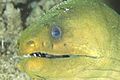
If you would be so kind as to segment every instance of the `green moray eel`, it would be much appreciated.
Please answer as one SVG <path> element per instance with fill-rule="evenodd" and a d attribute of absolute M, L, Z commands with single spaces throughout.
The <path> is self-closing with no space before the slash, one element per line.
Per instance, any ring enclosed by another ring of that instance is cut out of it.
<path fill-rule="evenodd" d="M 23 59 L 19 62 L 18 67 L 21 71 L 26 72 L 32 79 L 45 80 L 120 80 L 120 23 L 120 16 L 114 10 L 109 7 L 101 0 L 67 0 L 69 1 L 65 1 L 54 7 L 41 16 L 39 20 L 37 20 L 29 26 L 26 30 L 22 32 L 20 39 L 18 40 L 19 48 L 19 55 L 22 56 L 28 55 L 26 56 L 29 56 Z"/>

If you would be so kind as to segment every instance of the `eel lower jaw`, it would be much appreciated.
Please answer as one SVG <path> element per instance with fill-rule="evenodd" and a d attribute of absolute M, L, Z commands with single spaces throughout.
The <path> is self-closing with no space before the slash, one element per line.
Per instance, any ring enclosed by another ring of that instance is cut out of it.
<path fill-rule="evenodd" d="M 76 54 L 78 55 L 66 54 L 61 54 L 63 55 L 59 54 L 52 54 L 39 52 L 35 52 L 31 53 L 23 56 L 26 57 L 33 57 L 46 58 L 52 59 L 61 58 L 69 58 L 78 57 L 82 57 L 95 58 L 95 59 L 99 57 L 98 56 L 94 56 L 86 55 L 80 55 Z"/>

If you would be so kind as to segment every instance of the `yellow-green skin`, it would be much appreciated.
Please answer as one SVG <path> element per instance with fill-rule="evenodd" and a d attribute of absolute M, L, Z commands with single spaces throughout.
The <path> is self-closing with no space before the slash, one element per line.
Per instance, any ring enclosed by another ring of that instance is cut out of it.
<path fill-rule="evenodd" d="M 27 73 L 31 78 L 40 80 L 42 78 L 46 80 L 120 80 L 120 23 L 120 16 L 113 10 L 107 6 L 101 1 L 103 0 L 69 0 L 69 1 L 61 3 L 53 8 L 41 17 L 40 16 L 40 20 L 35 22 L 22 33 L 20 39 L 18 40 L 19 46 L 19 51 L 20 51 L 19 55 L 23 55 L 28 54 L 35 52 L 42 52 L 50 54 L 55 54 L 82 55 L 86 55 L 86 57 L 84 56 L 75 57 L 67 58 L 57 58 L 53 59 L 36 57 L 28 58 L 24 59 L 19 63 L 18 68 L 22 71 Z M 52 27 L 56 25 L 58 25 L 61 29 L 62 34 L 60 38 L 56 39 L 52 37 L 51 32 Z"/>

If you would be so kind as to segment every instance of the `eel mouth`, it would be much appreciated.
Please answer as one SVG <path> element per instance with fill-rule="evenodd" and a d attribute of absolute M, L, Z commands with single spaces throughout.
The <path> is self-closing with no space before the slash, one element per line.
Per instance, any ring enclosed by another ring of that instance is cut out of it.
<path fill-rule="evenodd" d="M 32 53 L 29 55 L 35 57 L 48 58 L 69 58 L 71 56 L 69 55 L 58 55 L 45 53 L 37 52 L 33 53 Z"/>
<path fill-rule="evenodd" d="M 66 54 L 61 54 L 63 55 L 59 54 L 52 54 L 40 52 L 34 52 L 27 55 L 24 55 L 24 57 L 33 57 L 46 58 L 52 59 L 59 58 L 68 58 L 79 57 L 83 57 L 94 58 L 94 59 L 98 58 L 98 56 L 94 56 L 86 55 L 80 55 L 76 54 L 78 55 Z"/>

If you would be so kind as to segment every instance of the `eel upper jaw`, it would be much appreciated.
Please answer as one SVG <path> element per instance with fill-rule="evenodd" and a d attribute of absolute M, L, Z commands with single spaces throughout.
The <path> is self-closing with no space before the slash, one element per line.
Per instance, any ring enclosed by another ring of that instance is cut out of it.
<path fill-rule="evenodd" d="M 47 58 L 51 59 L 62 58 L 66 58 L 79 57 L 84 57 L 95 58 L 99 58 L 97 56 L 93 56 L 85 55 L 80 55 L 76 54 L 78 55 L 66 54 L 61 54 L 63 55 L 59 54 L 52 54 L 39 52 L 34 52 L 27 55 L 24 55 L 24 57 L 34 57 Z"/>

